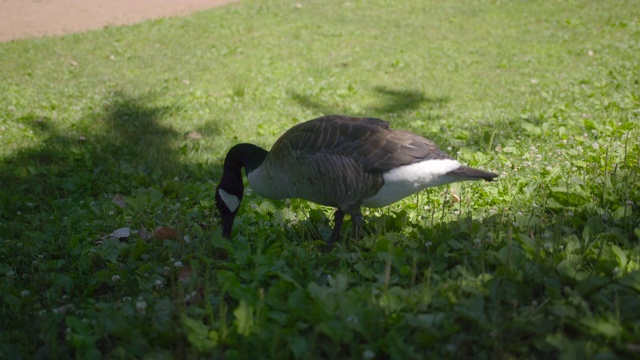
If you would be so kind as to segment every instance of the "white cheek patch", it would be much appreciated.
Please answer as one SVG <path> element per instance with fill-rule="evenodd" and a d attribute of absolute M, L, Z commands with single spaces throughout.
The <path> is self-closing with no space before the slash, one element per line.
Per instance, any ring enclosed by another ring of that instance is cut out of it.
<path fill-rule="evenodd" d="M 231 212 L 235 212 L 239 206 L 240 203 L 240 199 L 236 196 L 228 193 L 222 189 L 219 189 L 218 192 L 221 198 L 227 207 Z"/>

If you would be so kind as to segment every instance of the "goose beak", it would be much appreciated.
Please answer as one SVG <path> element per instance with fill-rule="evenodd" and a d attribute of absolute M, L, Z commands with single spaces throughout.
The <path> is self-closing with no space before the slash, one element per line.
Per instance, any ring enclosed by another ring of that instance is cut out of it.
<path fill-rule="evenodd" d="M 236 213 L 227 213 L 229 214 L 222 215 L 222 234 L 224 238 L 230 239 L 231 237 L 231 233 Z"/>

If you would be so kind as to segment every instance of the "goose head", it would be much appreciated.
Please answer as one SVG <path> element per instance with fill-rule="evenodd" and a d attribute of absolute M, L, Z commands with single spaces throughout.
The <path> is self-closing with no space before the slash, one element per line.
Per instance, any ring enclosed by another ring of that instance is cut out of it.
<path fill-rule="evenodd" d="M 243 196 L 244 188 L 241 169 L 244 167 L 247 174 L 251 173 L 261 165 L 268 153 L 266 150 L 252 144 L 243 143 L 236 145 L 230 149 L 225 158 L 222 177 L 220 183 L 217 188 L 215 196 L 216 206 L 220 214 L 222 222 L 222 235 L 227 238 L 230 238 L 234 220 L 238 212 Z"/>

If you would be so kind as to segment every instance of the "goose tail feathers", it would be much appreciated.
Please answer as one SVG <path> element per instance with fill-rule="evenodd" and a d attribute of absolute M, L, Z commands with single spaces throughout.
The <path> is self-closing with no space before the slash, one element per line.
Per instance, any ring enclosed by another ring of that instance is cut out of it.
<path fill-rule="evenodd" d="M 464 166 L 459 166 L 461 167 L 451 171 L 446 175 L 450 175 L 454 176 L 459 177 L 463 180 L 478 180 L 493 181 L 499 175 L 494 173 L 489 172 Z"/>

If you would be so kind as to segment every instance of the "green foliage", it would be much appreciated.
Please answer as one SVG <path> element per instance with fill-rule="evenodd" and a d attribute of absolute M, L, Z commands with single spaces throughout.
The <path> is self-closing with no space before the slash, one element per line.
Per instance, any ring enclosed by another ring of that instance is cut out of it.
<path fill-rule="evenodd" d="M 638 182 L 640 163 L 639 13 L 634 3 L 460 1 L 311 1 L 300 6 L 280 1 L 246 1 L 183 18 L 165 19 L 56 38 L 33 39 L 0 44 L 0 265 L 0 358 L 107 358 L 545 358 L 637 358 L 640 347 L 640 189 Z M 286 128 L 329 112 L 373 116 L 390 120 L 395 127 L 426 135 L 463 162 L 503 174 L 497 183 L 463 183 L 429 190 L 386 208 L 365 210 L 365 234 L 361 240 L 347 239 L 328 252 L 323 241 L 331 232 L 332 210 L 300 200 L 274 202 L 246 192 L 232 241 L 221 237 L 214 204 L 214 191 L 226 150 L 237 142 L 252 142 L 267 148 Z"/>

